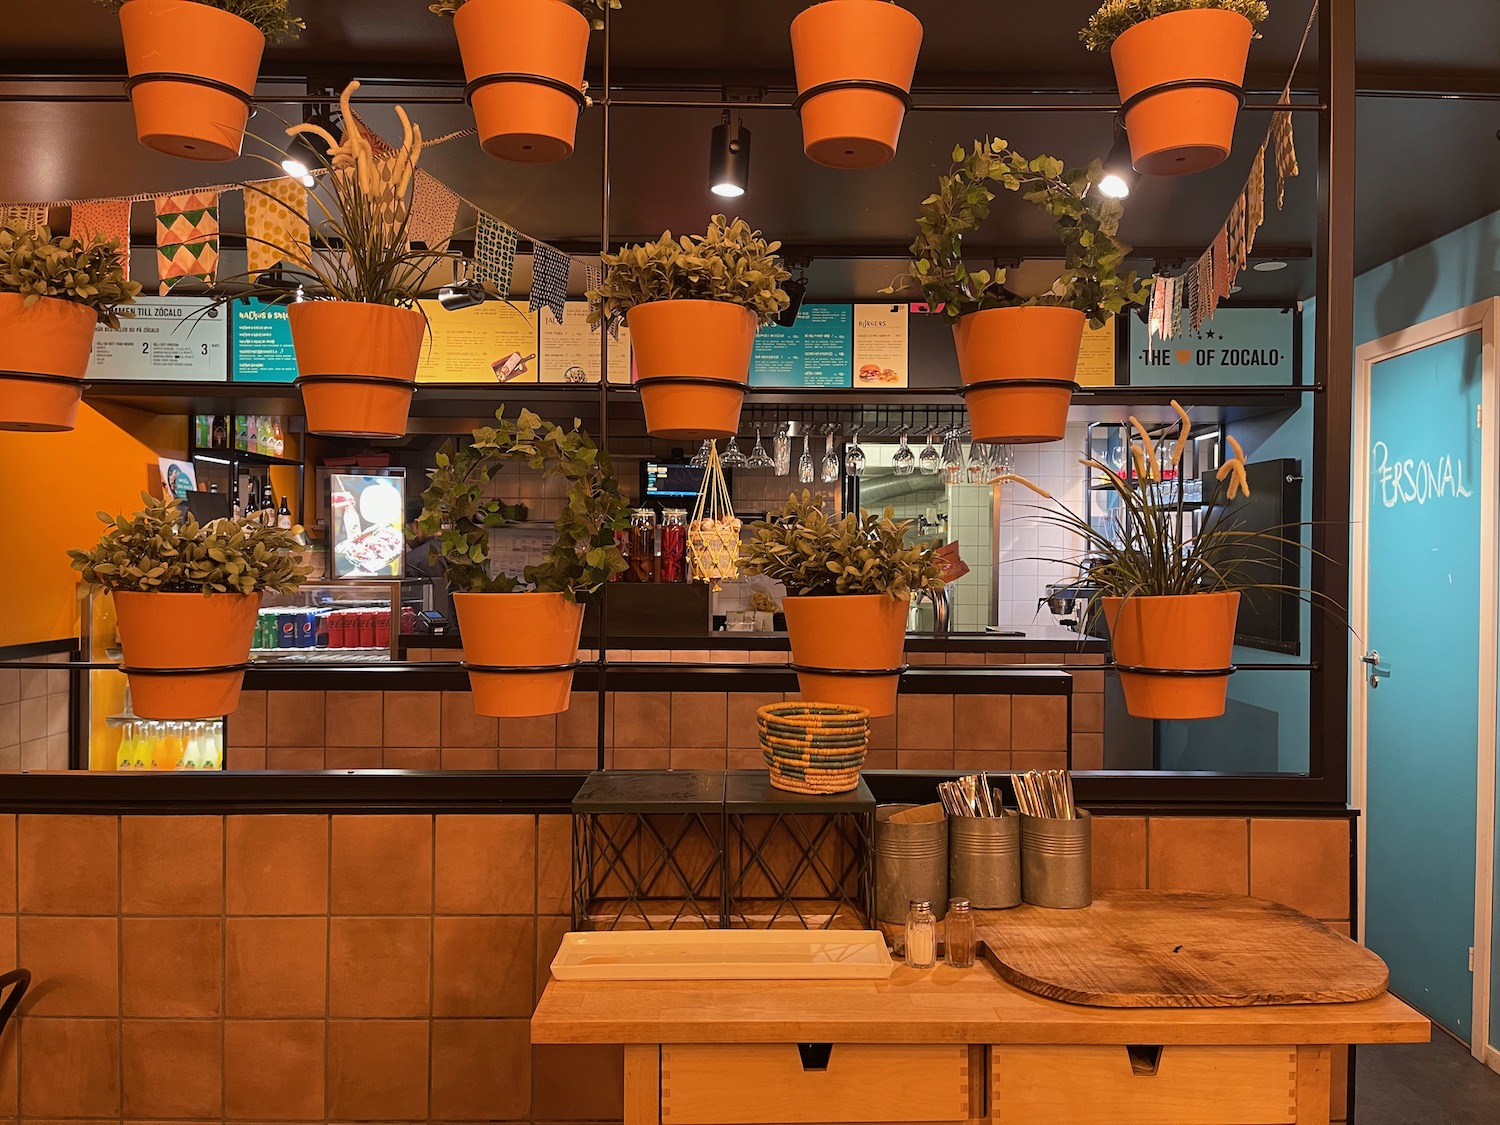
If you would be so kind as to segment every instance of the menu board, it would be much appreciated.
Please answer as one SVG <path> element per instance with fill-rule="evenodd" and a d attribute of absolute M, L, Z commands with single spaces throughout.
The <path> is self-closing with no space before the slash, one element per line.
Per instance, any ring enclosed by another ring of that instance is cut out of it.
<path fill-rule="evenodd" d="M 1144 322 L 1138 318 L 1131 324 L 1130 382 L 1135 385 L 1226 384 L 1292 385 L 1297 373 L 1295 337 L 1299 313 L 1290 308 L 1270 307 L 1221 306 L 1213 318 L 1203 323 L 1199 332 L 1168 339 L 1150 339 Z"/>
<path fill-rule="evenodd" d="M 792 327 L 786 328 L 774 324 L 763 328 L 756 334 L 749 379 L 751 387 L 808 388 L 849 388 L 852 384 L 854 306 L 804 303 Z"/>
<path fill-rule="evenodd" d="M 119 330 L 101 326 L 95 333 L 86 380 L 221 381 L 228 379 L 227 313 L 210 298 L 148 298 L 137 301 L 128 311 L 132 314 L 121 318 Z"/>
<path fill-rule="evenodd" d="M 457 311 L 445 311 L 436 299 L 419 302 L 428 317 L 430 332 L 423 346 L 416 378 L 418 383 L 537 383 L 538 327 L 536 314 L 523 306 L 504 301 L 492 301 Z"/>
<path fill-rule="evenodd" d="M 236 299 L 230 307 L 233 348 L 233 380 L 238 381 L 278 383 L 291 383 L 297 378 L 298 371 L 288 315 L 288 307 L 283 304 L 274 304 L 258 298 Z"/>
<path fill-rule="evenodd" d="M 332 473 L 330 478 L 332 553 L 334 578 L 403 578 L 406 543 L 403 528 L 405 482 L 403 476 Z"/>
<path fill-rule="evenodd" d="M 599 383 L 601 344 L 607 340 L 610 383 L 628 384 L 631 380 L 631 359 L 628 327 L 622 322 L 616 335 L 610 338 L 603 328 L 595 330 L 588 326 L 588 302 L 566 302 L 561 324 L 549 316 L 540 319 L 539 383 Z"/>
<path fill-rule="evenodd" d="M 1116 346 L 1118 317 L 1111 317 L 1102 328 L 1096 329 L 1085 327 L 1077 370 L 1076 381 L 1083 386 L 1113 386 L 1116 382 Z"/>
<path fill-rule="evenodd" d="M 875 388 L 903 388 L 909 385 L 908 352 L 908 308 L 906 304 L 860 304 L 854 306 L 853 365 L 853 386 Z"/>

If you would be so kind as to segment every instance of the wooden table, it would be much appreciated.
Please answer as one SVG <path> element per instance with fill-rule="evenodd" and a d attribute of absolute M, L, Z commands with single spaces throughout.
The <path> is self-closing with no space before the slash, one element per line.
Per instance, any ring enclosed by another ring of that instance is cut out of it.
<path fill-rule="evenodd" d="M 1085 1007 L 1038 998 L 1007 983 L 982 963 L 970 970 L 899 968 L 885 981 L 550 982 L 531 1020 L 533 1043 L 625 1045 L 625 1125 L 777 1125 L 783 1123 L 993 1122 L 997 1125 L 1329 1125 L 1331 1050 L 1338 1045 L 1427 1041 L 1429 1021 L 1391 995 L 1357 1003 L 1213 1009 L 1112 1009 Z"/>

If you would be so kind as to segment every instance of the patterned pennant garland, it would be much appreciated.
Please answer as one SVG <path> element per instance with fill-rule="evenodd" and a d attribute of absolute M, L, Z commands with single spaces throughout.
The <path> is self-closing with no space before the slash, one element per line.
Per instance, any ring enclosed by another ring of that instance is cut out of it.
<path fill-rule="evenodd" d="M 1148 301 L 1148 337 L 1153 340 L 1165 337 L 1165 325 L 1168 314 L 1166 303 L 1166 275 L 1157 274 L 1151 285 Z"/>
<path fill-rule="evenodd" d="M 418 168 L 413 178 L 414 186 L 407 235 L 410 243 L 421 243 L 431 251 L 444 248 L 452 237 L 457 218 L 460 198 L 442 183 L 423 170 Z"/>
<path fill-rule="evenodd" d="M 1246 206 L 1245 223 L 1246 239 L 1245 251 L 1247 259 L 1253 250 L 1256 238 L 1264 221 L 1265 207 L 1265 178 L 1266 146 L 1262 144 L 1253 161 L 1250 179 L 1247 184 L 1243 198 Z"/>
<path fill-rule="evenodd" d="M 1277 184 L 1276 197 L 1278 210 L 1283 209 L 1286 182 L 1300 174 L 1295 147 L 1292 114 L 1288 111 L 1279 111 L 1272 116 L 1271 133 L 1275 154 Z M 1289 94 L 1283 92 L 1281 103 L 1289 103 Z"/>
<path fill-rule="evenodd" d="M 1196 266 L 1188 269 L 1183 275 L 1182 280 L 1184 296 L 1183 303 L 1185 307 L 1186 325 L 1191 331 L 1196 331 L 1195 317 L 1198 304 L 1198 295 L 1197 288 L 1198 276 Z M 1179 314 L 1178 329 L 1173 333 L 1174 337 L 1180 337 L 1184 334 L 1183 314 Z"/>
<path fill-rule="evenodd" d="M 4 204 L 0 206 L 0 225 L 5 225 L 20 230 L 28 231 L 47 226 L 48 207 L 44 205 Z"/>
<path fill-rule="evenodd" d="M 1182 337 L 1184 324 L 1183 296 L 1186 290 L 1186 277 L 1181 278 L 1174 276 L 1169 279 L 1171 287 L 1170 308 L 1170 318 L 1168 326 L 1168 334 L 1170 338 L 1176 339 Z"/>
<path fill-rule="evenodd" d="M 509 298 L 518 237 L 517 232 L 487 213 L 479 212 L 476 232 L 473 277 L 479 281 L 493 284 L 502 300 Z"/>
<path fill-rule="evenodd" d="M 585 282 L 587 291 L 596 291 L 602 283 L 602 269 L 601 265 L 588 261 L 585 265 Z"/>
<path fill-rule="evenodd" d="M 160 295 L 165 296 L 184 279 L 192 278 L 211 286 L 216 280 L 219 255 L 219 192 L 210 190 L 163 196 L 155 200 L 159 285 Z"/>
<path fill-rule="evenodd" d="M 548 244 L 535 242 L 533 256 L 533 273 L 530 303 L 530 310 L 535 311 L 545 307 L 551 311 L 556 322 L 560 324 L 563 319 L 567 294 L 567 284 L 571 258 Z"/>
<path fill-rule="evenodd" d="M 1228 239 L 1228 262 L 1232 275 L 1236 276 L 1246 266 L 1245 249 L 1245 226 L 1246 208 L 1243 192 L 1236 200 L 1232 207 L 1226 227 Z"/>
<path fill-rule="evenodd" d="M 1234 272 L 1229 259 L 1229 242 L 1226 228 L 1221 228 L 1217 235 L 1211 248 L 1214 273 L 1214 308 L 1219 301 L 1228 298 L 1234 281 Z"/>
<path fill-rule="evenodd" d="M 248 270 L 252 279 L 283 261 L 305 253 L 310 237 L 307 215 L 307 192 L 300 182 L 285 178 L 245 185 L 245 212 Z"/>
<path fill-rule="evenodd" d="M 115 199 L 90 201 L 74 204 L 71 209 L 70 236 L 86 243 L 97 234 L 117 242 L 125 251 L 123 256 L 126 277 L 129 277 L 130 216 L 131 201 Z"/>
<path fill-rule="evenodd" d="M 1192 331 L 1198 332 L 1204 322 L 1212 317 L 1216 304 L 1214 270 L 1211 251 L 1205 251 L 1196 264 L 1196 297 L 1191 316 Z"/>

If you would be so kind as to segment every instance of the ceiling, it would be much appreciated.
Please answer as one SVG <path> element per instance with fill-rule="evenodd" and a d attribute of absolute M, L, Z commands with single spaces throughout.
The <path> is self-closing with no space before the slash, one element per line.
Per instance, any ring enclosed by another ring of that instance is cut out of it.
<path fill-rule="evenodd" d="M 797 121 L 789 109 L 765 107 L 745 112 L 753 137 L 751 189 L 738 211 L 797 253 L 815 252 L 814 293 L 824 296 L 869 296 L 895 273 L 920 200 L 931 190 L 955 143 L 988 133 L 1003 136 L 1024 153 L 1050 152 L 1073 164 L 1104 154 L 1112 135 L 1108 112 L 928 111 L 909 114 L 896 161 L 873 172 L 841 172 L 815 166 L 801 155 Z M 120 36 L 114 18 L 93 0 L 50 0 L 7 13 L 1 53 L 0 131 L 25 158 L 0 164 L 0 201 L 30 201 L 160 191 L 265 175 L 265 165 L 250 157 L 229 165 L 196 165 L 152 153 L 136 143 L 125 102 L 61 100 L 118 98 Z M 1365 97 L 1358 103 L 1357 268 L 1365 270 L 1500 207 L 1499 106 L 1482 101 Z M 310 26 L 299 42 L 268 53 L 255 129 L 269 138 L 280 132 L 277 114 L 300 118 L 299 104 L 269 100 L 301 94 L 307 81 L 334 86 L 359 76 L 374 99 L 403 97 L 429 137 L 469 127 L 455 88 L 462 80 L 451 28 L 420 0 L 292 0 Z M 1048 103 L 1106 104 L 1114 97 L 1107 58 L 1084 51 L 1075 34 L 1097 0 L 1049 0 L 1045 3 L 948 0 L 908 4 L 927 26 L 915 87 L 922 102 L 1018 103 L 1033 89 Z M 787 26 L 802 5 L 791 0 L 625 0 L 610 29 L 611 82 L 620 97 L 718 100 L 726 87 L 754 88 L 773 101 L 786 101 L 792 84 Z M 609 113 L 609 242 L 702 227 L 720 202 L 706 191 L 708 133 L 719 117 L 713 110 L 616 108 Z M 454 190 L 525 232 L 575 248 L 599 246 L 602 216 L 604 112 L 596 107 L 582 117 L 575 155 L 551 167 L 518 166 L 487 158 L 469 137 L 432 149 L 423 163 Z M 1358 60 L 1362 90 L 1496 90 L 1492 46 L 1500 37 L 1500 5 L 1486 0 L 1428 0 L 1417 10 L 1403 0 L 1358 0 Z M 1224 219 L 1267 128 L 1268 114 L 1242 112 L 1230 161 L 1191 179 L 1145 181 L 1130 202 L 1122 235 L 1138 248 L 1182 254 L 1207 244 Z M 1317 114 L 1301 113 L 1295 121 L 1303 174 L 1288 190 L 1285 211 L 1270 210 L 1257 246 L 1294 259 L 1281 273 L 1246 275 L 1244 296 L 1289 299 L 1311 294 L 1310 250 L 1316 235 Z M 1273 0 L 1273 16 L 1251 55 L 1252 101 L 1266 102 L 1287 78 L 1301 38 L 1310 0 Z M 979 242 L 995 251 L 1049 242 L 1045 219 L 1014 199 L 1004 199 Z M 1316 84 L 1316 32 L 1294 85 L 1308 91 Z M 371 101 L 362 111 L 377 131 L 393 132 L 390 106 Z M 606 41 L 599 33 L 591 40 L 590 81 L 599 89 Z M 108 76 L 110 82 L 39 81 L 26 76 Z"/>

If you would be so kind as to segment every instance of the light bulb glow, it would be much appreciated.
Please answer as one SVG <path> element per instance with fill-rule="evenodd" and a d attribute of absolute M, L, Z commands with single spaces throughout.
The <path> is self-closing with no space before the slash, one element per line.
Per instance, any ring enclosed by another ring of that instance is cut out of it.
<path fill-rule="evenodd" d="M 711 185 L 711 191 L 716 195 L 727 198 L 737 198 L 745 195 L 745 189 L 740 185 L 728 182 Z"/>
<path fill-rule="evenodd" d="M 1114 173 L 1108 173 L 1102 177 L 1098 184 L 1099 193 L 1107 198 L 1116 200 L 1128 198 L 1131 193 L 1130 186 L 1121 175 Z"/>

